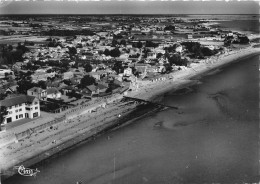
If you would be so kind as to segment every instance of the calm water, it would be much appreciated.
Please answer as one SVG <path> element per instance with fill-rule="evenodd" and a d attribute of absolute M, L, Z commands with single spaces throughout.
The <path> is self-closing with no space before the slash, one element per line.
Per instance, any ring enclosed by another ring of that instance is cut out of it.
<path fill-rule="evenodd" d="M 217 20 L 215 21 L 220 24 L 217 25 L 222 27 L 220 28 L 225 28 L 229 30 L 244 31 L 244 32 L 253 33 L 258 33 L 259 35 L 259 13 L 257 9 L 251 11 L 252 15 L 188 15 L 188 17 L 194 19 L 194 18 L 199 19 L 212 19 Z M 217 21 L 219 20 L 226 20 L 224 21 Z M 257 3 L 256 6 L 258 6 Z"/>
<path fill-rule="evenodd" d="M 122 128 L 104 135 L 92 142 L 86 143 L 55 158 L 44 162 L 37 166 L 41 172 L 35 177 L 25 177 L 16 175 L 3 183 L 10 184 L 33 184 L 73 184 L 80 180 L 89 184 L 115 183 L 119 184 L 162 183 L 210 183 L 214 182 L 227 183 L 232 183 L 252 180 L 258 173 L 258 121 L 259 84 L 258 77 L 258 57 L 251 57 L 242 62 L 231 65 L 213 75 L 208 75 L 201 79 L 201 84 L 190 87 L 184 94 L 168 92 L 163 100 L 165 104 L 179 106 L 181 110 L 174 110 L 170 109 L 156 113 Z M 112 139 L 107 140 L 108 134 Z"/>
<path fill-rule="evenodd" d="M 259 20 L 231 20 L 229 21 L 220 21 L 218 25 L 224 28 L 231 30 L 242 31 L 250 33 L 255 33 L 255 34 L 259 33 Z"/>

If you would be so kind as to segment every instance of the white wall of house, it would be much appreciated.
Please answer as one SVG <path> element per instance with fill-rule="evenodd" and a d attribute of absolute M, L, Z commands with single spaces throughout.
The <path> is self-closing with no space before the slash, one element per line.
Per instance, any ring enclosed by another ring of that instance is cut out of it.
<path fill-rule="evenodd" d="M 40 93 L 28 90 L 27 93 L 27 95 L 32 96 L 34 96 L 38 98 L 39 99 L 46 98 L 47 94 L 46 90 L 44 90 Z"/>
<path fill-rule="evenodd" d="M 132 75 L 132 69 L 131 68 L 127 68 L 125 69 L 124 70 L 124 76 L 128 76 Z"/>
<path fill-rule="evenodd" d="M 32 102 L 34 103 L 28 104 L 24 103 L 13 106 L 7 108 L 8 113 L 5 117 L 3 124 L 7 124 L 9 118 L 10 119 L 11 117 L 11 122 L 12 122 L 26 118 L 28 118 L 32 119 L 40 116 L 40 108 L 39 101 L 40 100 L 36 99 Z"/>
<path fill-rule="evenodd" d="M 178 52 L 182 52 L 183 50 L 182 46 L 181 45 L 177 47 L 176 47 L 175 51 Z"/>
<path fill-rule="evenodd" d="M 63 79 L 70 79 L 74 77 L 74 73 L 72 72 L 64 72 L 63 75 Z"/>
<path fill-rule="evenodd" d="M 57 93 L 55 93 L 47 94 L 47 98 L 56 99 L 57 99 L 61 98 L 61 93 L 59 92 Z"/>

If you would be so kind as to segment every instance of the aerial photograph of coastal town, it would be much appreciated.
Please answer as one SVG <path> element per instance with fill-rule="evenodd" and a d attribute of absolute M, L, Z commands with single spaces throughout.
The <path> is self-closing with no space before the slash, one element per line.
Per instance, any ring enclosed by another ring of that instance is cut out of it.
<path fill-rule="evenodd" d="M 260 53 L 259 14 L 259 2 L 255 1 L 126 1 L 53 1 L 1 1 L 0 6 L 0 184 L 195 184 L 209 184 L 214 183 L 225 184 L 260 183 L 259 163 L 259 57 Z"/>

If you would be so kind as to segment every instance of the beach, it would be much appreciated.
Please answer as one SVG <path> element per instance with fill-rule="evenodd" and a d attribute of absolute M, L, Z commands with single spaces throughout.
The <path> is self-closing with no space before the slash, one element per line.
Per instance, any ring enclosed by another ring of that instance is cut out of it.
<path fill-rule="evenodd" d="M 105 130 L 116 125 L 124 123 L 133 118 L 133 116 L 127 116 L 141 105 L 134 101 L 122 101 L 121 103 L 119 99 L 108 104 L 103 108 L 99 108 L 96 112 L 88 113 L 77 113 L 56 125 L 51 129 L 48 128 L 42 132 L 37 132 L 31 135 L 30 137 L 7 146 L 1 147 L 0 152 L 0 160 L 2 169 L 2 173 L 6 173 L 7 177 L 17 173 L 12 167 L 22 164 L 27 167 L 36 164 L 36 163 L 72 146 Z M 189 67 L 172 73 L 172 78 L 168 78 L 157 81 L 138 81 L 139 88 L 135 91 L 128 92 L 127 96 L 130 97 L 154 102 L 159 101 L 160 96 L 170 90 L 176 90 L 195 81 L 192 78 L 203 75 L 206 73 L 231 63 L 239 61 L 240 59 L 254 55 L 259 55 L 260 49 L 249 47 L 249 48 L 228 52 L 223 55 L 215 56 L 209 59 L 201 60 L 197 63 L 192 63 Z M 125 118 L 119 123 L 118 119 Z"/>
<path fill-rule="evenodd" d="M 138 91 L 134 91 L 130 94 L 128 96 L 141 99 L 153 101 L 157 101 L 157 98 L 164 93 L 168 91 L 173 89 L 177 89 L 184 85 L 194 82 L 193 78 L 204 74 L 218 68 L 223 67 L 233 62 L 238 62 L 240 59 L 254 55 L 259 55 L 260 49 L 258 48 L 248 48 L 235 51 L 231 51 L 222 55 L 214 56 L 209 59 L 200 60 L 199 63 L 192 63 L 190 67 L 182 70 L 177 71 L 172 74 L 172 79 L 165 79 L 164 81 L 160 81 L 150 82 L 152 81 L 144 82 L 140 82 Z"/>

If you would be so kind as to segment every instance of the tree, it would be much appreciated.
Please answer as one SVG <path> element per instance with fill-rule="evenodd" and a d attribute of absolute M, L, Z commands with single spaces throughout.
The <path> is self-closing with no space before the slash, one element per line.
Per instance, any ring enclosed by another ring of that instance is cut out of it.
<path fill-rule="evenodd" d="M 179 54 L 176 54 L 172 55 L 172 56 L 168 58 L 168 60 L 171 66 L 172 64 L 179 65 L 180 64 L 181 56 Z"/>
<path fill-rule="evenodd" d="M 142 48 L 142 43 L 139 41 L 137 44 L 137 48 Z"/>
<path fill-rule="evenodd" d="M 118 73 L 116 74 L 122 73 L 124 69 L 122 65 L 122 62 L 120 61 L 116 61 L 112 69 L 116 71 Z"/>
<path fill-rule="evenodd" d="M 118 43 L 117 40 L 113 39 L 112 42 L 112 47 L 116 47 Z"/>
<path fill-rule="evenodd" d="M 27 94 L 27 90 L 33 87 L 34 87 L 34 85 L 31 81 L 24 79 L 23 79 L 17 82 L 18 87 L 17 88 L 18 93 Z"/>
<path fill-rule="evenodd" d="M 183 58 L 185 59 L 181 59 L 180 64 L 180 65 L 185 66 L 187 66 L 189 61 L 188 62 L 187 58 Z"/>
<path fill-rule="evenodd" d="M 74 47 L 70 47 L 68 48 L 69 50 L 69 54 L 72 55 L 76 55 L 77 53 L 77 49 Z"/>
<path fill-rule="evenodd" d="M 37 85 L 39 85 L 37 86 L 43 89 L 46 89 L 47 87 L 47 86 L 45 81 L 39 81 Z"/>
<path fill-rule="evenodd" d="M 72 84 L 70 80 L 66 79 L 62 81 L 65 82 L 63 83 L 69 86 Z"/>
<path fill-rule="evenodd" d="M 85 71 L 87 72 L 91 72 L 92 71 L 92 67 L 90 63 L 87 63 L 84 67 Z"/>
<path fill-rule="evenodd" d="M 169 63 L 165 63 L 167 64 L 164 64 L 165 70 L 165 72 L 171 72 L 172 70 L 172 68 L 170 64 Z"/>
<path fill-rule="evenodd" d="M 230 46 L 232 44 L 234 37 L 232 36 L 227 36 L 226 38 L 225 36 L 224 42 L 224 46 Z"/>
<path fill-rule="evenodd" d="M 5 117 L 8 113 L 7 108 L 4 106 L 0 106 L 0 132 L 1 130 L 1 125 L 3 122 L 5 118 Z"/>
<path fill-rule="evenodd" d="M 12 51 L 13 50 L 13 46 L 11 45 L 8 46 L 8 51 Z"/>
<path fill-rule="evenodd" d="M 49 42 L 47 46 L 50 47 L 55 47 L 55 43 L 52 41 L 50 42 Z"/>
<path fill-rule="evenodd" d="M 45 72 L 49 73 L 52 73 L 52 69 L 49 69 Z"/>
<path fill-rule="evenodd" d="M 120 45 L 124 45 L 125 47 L 126 43 L 126 40 L 122 39 L 120 43 Z"/>
<path fill-rule="evenodd" d="M 248 44 L 250 40 L 249 40 L 247 36 L 239 36 L 238 39 L 239 39 L 239 43 L 242 44 Z"/>
<path fill-rule="evenodd" d="M 111 58 L 112 57 L 119 57 L 121 53 L 119 49 L 117 48 L 113 49 L 110 51 Z"/>
<path fill-rule="evenodd" d="M 9 74 L 8 72 L 3 73 L 5 74 L 5 78 L 8 78 Z"/>
<path fill-rule="evenodd" d="M 105 49 L 104 53 L 107 57 L 108 56 L 110 55 L 110 51 L 107 49 Z"/>
<path fill-rule="evenodd" d="M 158 59 L 162 57 L 164 55 L 162 53 L 158 53 L 156 57 Z"/>
<path fill-rule="evenodd" d="M 210 49 L 206 47 L 202 47 L 201 50 L 202 54 L 205 56 L 211 56 L 215 54 L 214 51 L 213 51 Z"/>
<path fill-rule="evenodd" d="M 158 47 L 159 44 L 157 44 L 151 41 L 146 41 L 146 47 Z M 139 47 L 138 46 L 138 48 L 139 48 Z"/>
<path fill-rule="evenodd" d="M 164 31 L 170 30 L 168 31 L 174 31 L 175 30 L 175 26 L 171 25 L 167 26 L 164 28 Z"/>
<path fill-rule="evenodd" d="M 0 93 L 0 100 L 4 100 L 7 96 L 7 94 L 5 93 Z"/>
<path fill-rule="evenodd" d="M 85 75 L 81 80 L 80 85 L 81 88 L 85 88 L 87 86 L 91 85 L 95 83 L 95 78 L 89 75 Z"/>

